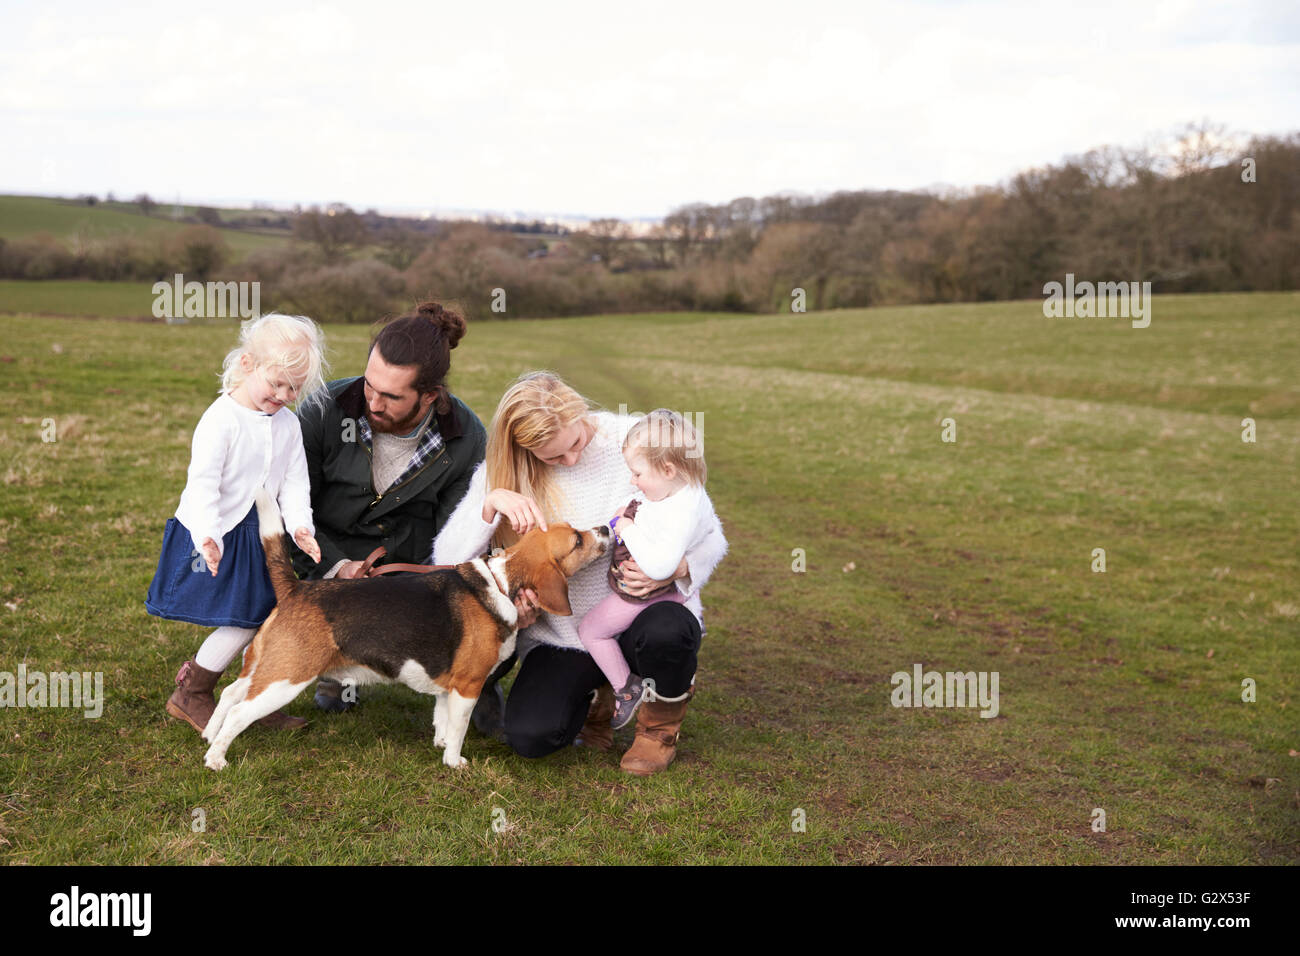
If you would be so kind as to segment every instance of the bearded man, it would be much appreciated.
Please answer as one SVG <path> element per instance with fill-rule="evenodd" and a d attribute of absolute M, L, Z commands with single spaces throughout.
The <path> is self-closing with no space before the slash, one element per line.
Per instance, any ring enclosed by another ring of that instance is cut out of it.
<path fill-rule="evenodd" d="M 467 329 L 463 316 L 436 303 L 427 302 L 388 323 L 372 340 L 364 375 L 332 381 L 300 405 L 299 414 L 311 486 L 311 499 L 321 559 L 317 564 L 295 547 L 290 548 L 298 575 L 304 578 L 354 578 L 366 557 L 381 544 L 388 551 L 384 562 L 427 563 L 436 536 L 466 492 L 476 466 L 485 458 L 486 432 L 477 415 L 445 388 L 451 351 Z M 355 701 L 355 690 L 323 678 L 318 684 L 316 703 L 323 710 L 342 711 Z M 478 709 L 474 720 L 481 729 L 494 729 L 498 715 Z M 490 712 L 495 701 L 481 700 Z"/>

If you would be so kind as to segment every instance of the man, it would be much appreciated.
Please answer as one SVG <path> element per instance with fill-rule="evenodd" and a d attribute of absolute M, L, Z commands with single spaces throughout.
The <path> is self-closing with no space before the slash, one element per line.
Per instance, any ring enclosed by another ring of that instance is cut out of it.
<path fill-rule="evenodd" d="M 486 432 L 479 418 L 445 388 L 450 353 L 465 332 L 464 318 L 434 302 L 427 302 L 386 325 L 373 340 L 363 376 L 333 381 L 300 407 L 299 413 L 311 485 L 311 499 L 322 561 L 315 563 L 297 548 L 290 548 L 300 578 L 354 578 L 366 556 L 381 544 L 387 550 L 386 562 L 427 563 L 435 536 L 464 495 L 476 465 L 485 458 Z M 316 705 L 330 711 L 346 710 L 356 698 L 336 681 L 323 679 L 317 684 Z M 484 699 L 475 715 L 477 727 L 491 729 L 500 721 L 492 709 L 500 701 Z"/>

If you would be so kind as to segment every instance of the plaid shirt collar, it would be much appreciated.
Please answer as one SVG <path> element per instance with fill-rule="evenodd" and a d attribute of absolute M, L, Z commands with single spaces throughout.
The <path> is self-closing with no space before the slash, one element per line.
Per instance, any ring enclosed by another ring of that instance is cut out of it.
<path fill-rule="evenodd" d="M 335 397 L 335 402 L 343 415 L 358 421 L 358 427 L 366 418 L 366 407 L 364 397 L 364 377 L 358 376 L 342 387 Z M 463 437 L 463 431 L 454 407 L 445 415 L 435 413 L 436 427 L 443 440 L 449 441 Z M 339 383 L 330 383 L 331 389 L 348 380 L 339 380 Z"/>
<path fill-rule="evenodd" d="M 391 488 L 399 485 L 423 468 L 428 462 L 435 458 L 444 446 L 443 438 L 439 429 L 437 418 L 431 409 L 425 421 L 427 425 L 420 436 L 416 449 L 403 472 L 393 482 Z M 367 416 L 363 414 L 358 419 L 357 435 L 366 448 L 373 454 L 372 430 Z"/>

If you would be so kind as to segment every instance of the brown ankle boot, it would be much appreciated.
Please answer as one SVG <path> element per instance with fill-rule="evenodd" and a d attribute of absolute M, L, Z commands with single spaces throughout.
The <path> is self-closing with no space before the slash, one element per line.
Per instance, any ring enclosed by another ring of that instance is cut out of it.
<path fill-rule="evenodd" d="M 213 691 L 221 673 L 202 668 L 192 659 L 182 665 L 176 677 L 177 688 L 165 704 L 166 712 L 173 717 L 187 722 L 201 734 L 216 707 Z"/>
<path fill-rule="evenodd" d="M 258 725 L 274 729 L 296 730 L 305 727 L 309 722 L 305 719 L 300 717 L 288 715 L 279 710 L 260 719 L 256 722 Z"/>
<path fill-rule="evenodd" d="M 613 733 L 611 721 L 615 708 L 612 686 L 607 683 L 599 688 L 595 699 L 591 705 L 585 722 L 574 743 L 603 751 L 609 751 L 613 745 Z"/>
<path fill-rule="evenodd" d="M 637 712 L 637 724 L 634 742 L 622 758 L 620 766 L 624 771 L 634 775 L 647 776 L 665 770 L 675 758 L 680 729 L 689 701 L 695 689 L 693 684 L 686 699 L 678 702 L 666 702 L 661 700 L 645 701 Z"/>

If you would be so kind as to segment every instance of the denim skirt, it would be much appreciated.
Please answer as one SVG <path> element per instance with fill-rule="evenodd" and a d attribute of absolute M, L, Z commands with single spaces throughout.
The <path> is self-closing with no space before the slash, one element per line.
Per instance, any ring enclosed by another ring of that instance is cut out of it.
<path fill-rule="evenodd" d="M 160 558 L 145 601 L 146 611 L 155 616 L 207 626 L 259 627 L 276 605 L 276 597 L 267 571 L 255 506 L 239 524 L 223 537 L 223 551 L 217 575 L 212 577 L 201 554 L 195 550 L 189 530 L 173 516 L 166 524 Z"/>

